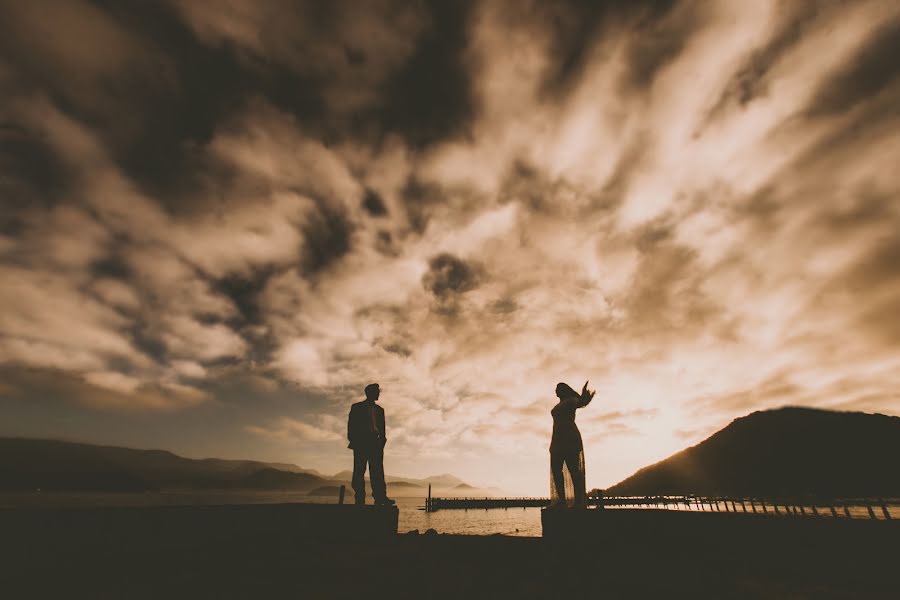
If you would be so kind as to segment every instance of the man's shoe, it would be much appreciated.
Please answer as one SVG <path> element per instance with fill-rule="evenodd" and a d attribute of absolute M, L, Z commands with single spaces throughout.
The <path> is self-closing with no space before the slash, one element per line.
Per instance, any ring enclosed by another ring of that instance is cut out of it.
<path fill-rule="evenodd" d="M 377 502 L 374 503 L 378 506 L 392 506 L 396 504 L 395 500 L 386 497 L 375 501 Z"/>

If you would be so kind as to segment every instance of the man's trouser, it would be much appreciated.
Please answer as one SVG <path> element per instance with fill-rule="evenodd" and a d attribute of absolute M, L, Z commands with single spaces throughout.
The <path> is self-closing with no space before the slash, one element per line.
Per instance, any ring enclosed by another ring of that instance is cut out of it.
<path fill-rule="evenodd" d="M 372 448 L 354 448 L 354 465 L 352 483 L 356 503 L 364 503 L 366 496 L 364 475 L 368 464 L 373 497 L 377 501 L 383 500 L 386 495 L 386 488 L 383 467 L 383 448 L 376 447 Z"/>

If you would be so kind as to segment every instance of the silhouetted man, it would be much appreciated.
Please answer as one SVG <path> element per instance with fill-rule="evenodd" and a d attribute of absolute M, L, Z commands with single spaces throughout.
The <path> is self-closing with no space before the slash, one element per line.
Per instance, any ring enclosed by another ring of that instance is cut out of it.
<path fill-rule="evenodd" d="M 365 386 L 366 400 L 352 404 L 348 420 L 348 431 L 349 447 L 354 451 L 354 465 L 352 482 L 356 505 L 365 504 L 365 471 L 368 463 L 373 497 L 376 505 L 394 505 L 394 501 L 386 496 L 386 490 L 383 467 L 383 450 L 386 443 L 384 410 L 376 402 L 380 395 L 380 388 L 376 382 Z"/>

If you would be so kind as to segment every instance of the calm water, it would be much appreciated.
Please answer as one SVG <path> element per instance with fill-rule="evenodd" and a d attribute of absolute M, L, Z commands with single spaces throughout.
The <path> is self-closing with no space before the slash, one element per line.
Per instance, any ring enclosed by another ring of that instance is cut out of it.
<path fill-rule="evenodd" d="M 314 497 L 301 492 L 279 491 L 168 491 L 142 493 L 0 492 L 0 508 L 18 508 L 35 507 L 56 508 L 67 507 L 84 508 L 97 507 L 215 505 L 230 504 L 309 503 L 337 503 L 336 497 Z M 398 532 L 403 533 L 416 529 L 423 533 L 431 527 L 440 533 L 475 535 L 541 536 L 540 508 L 521 508 L 478 510 L 446 510 L 430 513 L 418 509 L 424 505 L 424 498 L 396 498 L 400 509 Z M 853 518 L 869 518 L 866 507 L 850 507 Z M 900 507 L 894 506 L 889 508 L 892 519 L 900 519 Z M 821 516 L 831 517 L 828 507 L 818 507 Z M 884 519 L 880 507 L 875 509 L 877 519 Z"/>

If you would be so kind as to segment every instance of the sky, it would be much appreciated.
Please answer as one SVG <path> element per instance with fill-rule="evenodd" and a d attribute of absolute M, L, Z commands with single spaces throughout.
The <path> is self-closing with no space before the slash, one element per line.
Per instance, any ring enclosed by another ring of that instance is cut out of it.
<path fill-rule="evenodd" d="M 379 382 L 387 418 L 386 472 L 410 477 L 449 472 L 473 484 L 546 496 L 555 383 L 597 390 L 577 419 L 584 440 L 588 487 L 605 487 L 754 411 L 789 405 L 900 414 L 900 8 L 894 1 L 511 1 L 100 1 L 0 0 L 0 435 L 44 437 L 169 450 L 188 456 L 288 461 L 329 474 L 351 467 L 345 417 L 367 383 Z"/>

